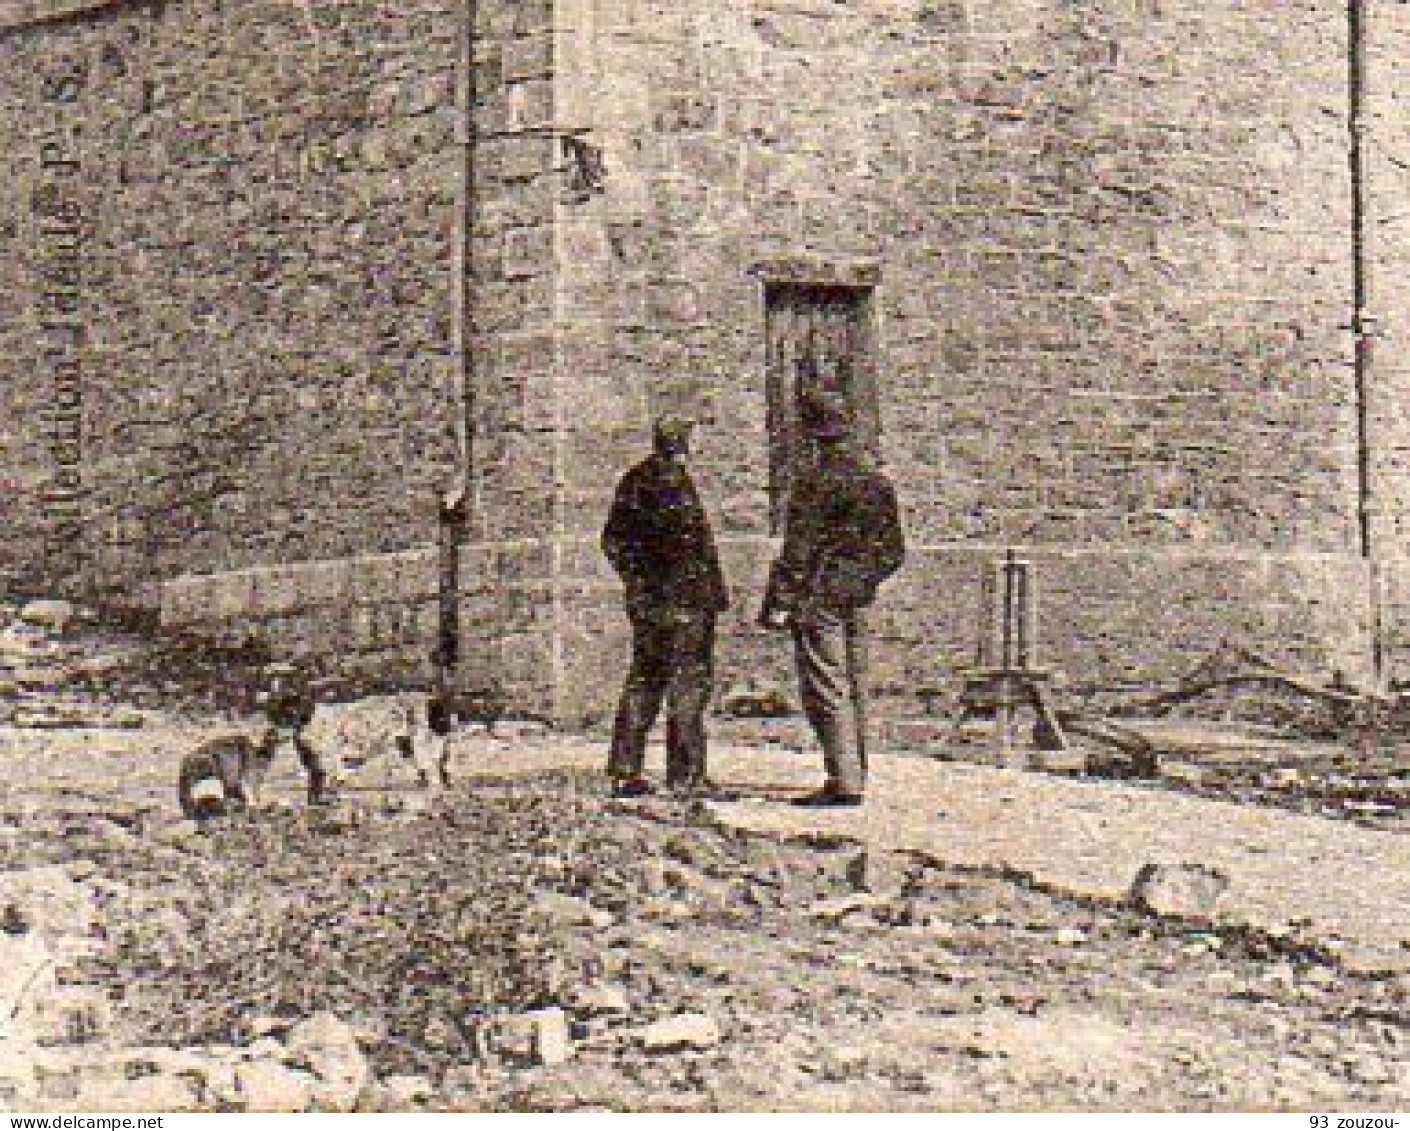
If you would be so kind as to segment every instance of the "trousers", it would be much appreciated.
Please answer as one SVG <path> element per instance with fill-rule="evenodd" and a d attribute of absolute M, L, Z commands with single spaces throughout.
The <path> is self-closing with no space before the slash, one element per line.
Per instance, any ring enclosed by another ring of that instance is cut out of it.
<path fill-rule="evenodd" d="M 859 795 L 864 791 L 867 776 L 865 660 L 865 632 L 861 612 L 835 613 L 824 610 L 811 610 L 792 624 L 796 668 L 803 709 L 823 753 L 828 787 L 840 793 Z"/>
<path fill-rule="evenodd" d="M 646 739 L 664 704 L 667 709 L 667 784 L 687 788 L 701 784 L 706 770 L 706 738 L 704 716 L 712 690 L 716 614 L 709 610 L 654 607 L 631 611 L 632 659 L 617 708 L 608 766 L 608 775 L 620 779 L 640 777 L 644 768 Z"/>

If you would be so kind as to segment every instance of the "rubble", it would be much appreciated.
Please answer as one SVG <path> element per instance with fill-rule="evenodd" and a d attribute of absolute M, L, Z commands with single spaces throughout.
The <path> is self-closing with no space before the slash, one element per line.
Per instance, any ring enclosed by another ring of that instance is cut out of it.
<path fill-rule="evenodd" d="M 1211 1051 L 1199 1067 L 1222 1087 L 1239 1071 L 1281 1104 L 1337 1099 L 1368 1106 L 1395 1086 L 1376 1065 L 1392 1064 L 1387 1048 L 1366 1043 L 1373 1021 L 1403 1007 L 1397 985 L 1306 962 L 1294 936 L 1264 952 L 1224 924 L 1217 882 L 1193 866 L 1153 862 L 1131 900 L 1156 913 L 1184 918 L 1201 887 L 1221 935 L 1147 918 L 1114 904 L 1127 887 L 1118 876 L 1108 905 L 1076 904 L 1001 876 L 840 839 L 787 835 L 735 836 L 674 810 L 635 816 L 607 808 L 598 775 L 481 782 L 447 792 L 445 804 L 389 822 L 375 805 L 362 823 L 326 828 L 299 804 L 159 850 L 153 837 L 103 834 L 88 816 L 54 821 L 46 851 L 78 851 L 61 875 L 95 899 L 103 935 L 91 940 L 85 913 L 57 918 L 89 933 L 76 937 L 103 950 L 80 964 L 99 991 L 120 986 L 126 994 L 111 1039 L 163 1044 L 113 1050 L 100 1043 L 69 1043 L 7 1056 L 0 1040 L 0 1097 L 7 1088 L 31 1105 L 73 1109 L 99 1097 L 135 1111 L 136 1098 L 200 1110 L 647 1109 L 666 1104 L 757 1108 L 860 1101 L 882 1108 L 938 1103 L 937 1096 L 968 1095 L 976 1106 L 1099 1103 L 1112 1080 L 1143 1102 L 1164 1106 L 1200 1105 L 1182 1047 L 1112 1055 L 1111 1072 L 1088 1079 L 1079 1057 L 1071 1078 L 1045 1050 L 1061 1025 L 1032 1024 L 1074 997 L 1103 1016 L 1089 1028 L 1094 1048 L 1112 1031 L 1158 1040 L 1146 1019 L 1174 994 L 1207 1027 Z M 1303 1068 L 1267 1068 L 1311 1028 L 1335 1039 L 1316 1065 L 1336 1063 L 1335 1078 Z M 0 852 L 29 872 L 36 822 L 0 841 Z M 49 945 L 16 908 L 13 934 Z M 1354 1030 L 1364 1050 L 1354 1072 L 1341 1036 Z M 982 1012 L 993 1022 L 977 1033 L 959 1022 Z M 734 918 L 747 895 L 757 929 Z M 1330 993 L 1341 1012 L 1334 1028 L 1324 1013 Z M 52 942 L 62 967 L 73 935 Z M 1279 1046 L 1269 1012 L 1288 1020 Z"/>

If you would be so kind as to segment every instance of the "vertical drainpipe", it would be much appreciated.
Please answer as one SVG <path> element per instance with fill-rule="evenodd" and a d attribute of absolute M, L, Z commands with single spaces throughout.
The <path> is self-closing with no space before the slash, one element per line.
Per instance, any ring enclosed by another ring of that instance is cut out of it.
<path fill-rule="evenodd" d="M 1370 396 L 1377 328 L 1375 315 L 1369 307 L 1372 300 L 1369 252 L 1371 232 L 1367 163 L 1370 129 L 1368 114 L 1368 29 L 1370 0 L 1348 0 L 1348 26 L 1349 162 L 1351 179 L 1354 361 L 1357 428 L 1359 554 L 1367 563 L 1373 676 L 1379 688 L 1385 680 L 1384 630 L 1378 552 L 1375 527 L 1376 503 L 1373 470 Z"/>
<path fill-rule="evenodd" d="M 457 367 L 458 412 L 455 423 L 458 483 L 451 489 L 456 496 L 453 502 L 442 501 L 439 516 L 439 639 L 436 653 L 438 679 L 442 687 L 450 685 L 461 658 L 459 623 L 460 587 L 460 548 L 474 527 L 476 495 L 476 452 L 474 294 L 474 222 L 476 135 L 474 120 L 475 92 L 475 46 L 478 0 L 466 0 L 456 79 L 456 141 L 459 157 L 453 255 L 453 338 Z"/>

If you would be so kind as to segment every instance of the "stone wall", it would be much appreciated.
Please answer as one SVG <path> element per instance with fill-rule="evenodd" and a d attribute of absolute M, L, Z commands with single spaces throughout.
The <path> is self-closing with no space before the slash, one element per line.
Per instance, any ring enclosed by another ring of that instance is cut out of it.
<path fill-rule="evenodd" d="M 880 277 L 875 296 L 886 454 L 906 507 L 914 560 L 879 609 L 878 680 L 896 693 L 943 676 L 973 651 L 979 571 L 1010 544 L 1038 560 L 1048 659 L 1079 681 L 1148 677 L 1191 666 L 1226 634 L 1294 663 L 1366 670 L 1369 580 L 1357 553 L 1357 436 L 1352 359 L 1345 5 L 1326 3 L 936 3 L 708 2 L 684 6 L 636 0 L 563 0 L 558 4 L 560 125 L 602 147 L 604 192 L 558 204 L 560 444 L 564 507 L 559 539 L 563 682 L 573 710 L 601 713 L 624 652 L 615 589 L 593 544 L 614 478 L 642 449 L 651 412 L 683 404 L 704 415 L 698 477 L 727 543 L 739 605 L 723 639 L 726 673 L 787 658 L 750 627 L 767 550 L 763 279 Z"/>
<path fill-rule="evenodd" d="M 462 152 L 455 142 L 455 93 L 464 23 L 460 4 L 354 2 L 313 5 L 266 0 L 238 4 L 186 1 L 89 5 L 90 12 L 0 31 L 0 390 L 6 482 L 4 566 L 26 570 L 38 559 L 35 538 L 48 537 L 47 581 L 66 574 L 117 598 L 162 607 L 170 623 L 265 620 L 294 647 L 386 649 L 388 632 L 359 629 L 350 592 L 389 558 L 435 541 L 434 491 L 456 475 L 460 382 L 454 327 L 457 200 Z M 410 610 L 399 647 L 426 648 L 422 611 Z M 381 603 L 399 606 L 405 594 L 392 588 Z M 243 578 L 279 578 L 253 590 Z M 318 575 L 306 593 L 287 587 Z M 159 584 L 186 578 L 164 597 Z"/>
<path fill-rule="evenodd" d="M 1347 6 L 1323 0 L 1104 0 L 1078 5 L 1051 0 L 696 0 L 483 0 L 475 5 L 473 161 L 455 141 L 463 4 L 56 0 L 40 23 L 30 2 L 0 11 L 0 517 L 11 531 L 0 566 L 76 576 L 162 609 L 167 622 L 236 628 L 259 619 L 293 647 L 385 658 L 424 653 L 435 632 L 434 490 L 461 474 L 458 433 L 470 432 L 472 524 L 460 565 L 466 682 L 504 681 L 521 704 L 578 719 L 606 712 L 624 659 L 624 621 L 596 539 L 614 480 L 645 448 L 650 416 L 665 408 L 699 412 L 698 479 L 716 520 L 737 602 L 721 633 L 723 681 L 746 669 L 787 670 L 786 649 L 751 626 L 769 553 L 763 284 L 827 279 L 875 286 L 871 304 L 887 462 L 903 497 L 914 555 L 877 610 L 877 679 L 894 698 L 948 674 L 973 651 L 979 572 L 1009 545 L 1038 562 L 1046 658 L 1079 681 L 1148 677 L 1190 666 L 1227 634 L 1295 664 L 1365 673 L 1377 583 L 1392 645 L 1404 635 L 1410 578 L 1397 545 L 1409 498 L 1395 310 L 1406 249 L 1398 83 L 1409 20 L 1379 0 L 1372 7 L 1371 300 L 1383 326 L 1366 402 L 1379 580 L 1359 556 Z M 458 328 L 457 271 L 465 268 L 470 317 Z M 462 402 L 460 328 L 470 352 L 470 398 Z"/>

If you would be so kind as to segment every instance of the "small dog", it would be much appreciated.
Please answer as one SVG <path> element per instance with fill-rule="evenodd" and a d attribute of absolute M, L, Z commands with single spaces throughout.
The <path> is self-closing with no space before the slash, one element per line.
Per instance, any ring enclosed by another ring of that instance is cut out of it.
<path fill-rule="evenodd" d="M 395 745 L 402 757 L 416 767 L 420 787 L 427 788 L 431 785 L 431 774 L 433 763 L 442 788 L 449 785 L 449 737 L 454 728 L 455 719 L 446 696 L 433 694 L 425 700 L 423 712 L 409 706 L 405 718 L 405 731 L 395 737 Z"/>
<path fill-rule="evenodd" d="M 442 787 L 449 786 L 449 738 L 459 725 L 476 724 L 483 726 L 487 734 L 493 734 L 497 724 L 510 716 L 504 694 L 495 688 L 434 692 L 424 700 L 424 713 L 409 708 L 405 721 L 405 731 L 395 737 L 395 746 L 402 757 L 416 767 L 420 786 L 429 788 L 433 763 Z"/>
<path fill-rule="evenodd" d="M 271 759 L 267 752 L 244 735 L 227 735 L 203 743 L 182 759 L 178 783 L 178 797 L 181 809 L 187 819 L 201 821 L 255 807 L 258 803 L 258 790 Z"/>

